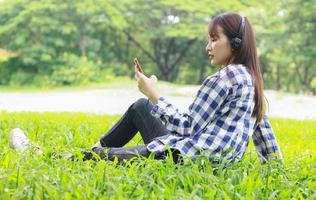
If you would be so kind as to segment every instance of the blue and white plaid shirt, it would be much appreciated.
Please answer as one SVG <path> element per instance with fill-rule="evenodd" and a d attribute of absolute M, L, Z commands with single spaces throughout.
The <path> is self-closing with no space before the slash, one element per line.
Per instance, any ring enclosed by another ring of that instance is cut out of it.
<path fill-rule="evenodd" d="M 267 117 L 265 116 L 259 124 L 255 124 L 256 119 L 252 115 L 254 108 L 254 86 L 251 75 L 243 65 L 229 65 L 204 80 L 193 103 L 189 107 L 188 112 L 182 112 L 164 98 L 160 97 L 158 103 L 152 108 L 151 113 L 154 117 L 160 119 L 165 126 L 170 132 L 166 135 L 155 138 L 152 142 L 147 145 L 148 150 L 155 153 L 157 155 L 161 155 L 168 147 L 179 150 L 182 154 L 190 156 L 199 155 L 208 156 L 210 161 L 230 163 L 239 161 L 243 156 L 248 146 L 250 139 L 252 136 L 261 164 L 277 155 L 282 159 L 282 155 Z"/>

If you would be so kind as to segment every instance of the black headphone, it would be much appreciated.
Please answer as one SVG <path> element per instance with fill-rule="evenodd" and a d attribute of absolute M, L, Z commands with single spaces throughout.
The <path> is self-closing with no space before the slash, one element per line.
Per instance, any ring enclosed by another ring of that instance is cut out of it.
<path fill-rule="evenodd" d="M 242 42 L 243 34 L 245 26 L 245 20 L 243 16 L 242 17 L 242 21 L 240 26 L 239 29 L 238 35 L 232 38 L 231 41 L 231 46 L 234 50 L 238 50 L 240 47 Z"/>

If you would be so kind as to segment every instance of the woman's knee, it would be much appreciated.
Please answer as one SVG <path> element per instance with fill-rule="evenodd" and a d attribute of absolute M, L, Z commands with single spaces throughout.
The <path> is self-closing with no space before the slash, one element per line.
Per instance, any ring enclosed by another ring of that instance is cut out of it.
<path fill-rule="evenodd" d="M 137 111 L 141 111 L 145 109 L 146 109 L 147 105 L 149 104 L 148 99 L 142 98 L 138 99 L 133 105 L 132 108 Z"/>

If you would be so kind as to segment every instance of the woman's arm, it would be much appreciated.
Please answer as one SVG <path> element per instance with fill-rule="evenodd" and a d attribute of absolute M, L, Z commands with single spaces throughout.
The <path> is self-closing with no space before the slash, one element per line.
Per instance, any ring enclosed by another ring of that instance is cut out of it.
<path fill-rule="evenodd" d="M 278 144 L 271 126 L 267 116 L 265 114 L 262 120 L 259 124 L 257 124 L 252 137 L 256 149 L 259 155 L 259 159 L 261 163 L 265 163 L 268 160 L 275 159 L 277 158 L 282 160 L 284 158 L 283 157 Z"/>
<path fill-rule="evenodd" d="M 201 88 L 200 88 L 194 101 L 189 108 L 189 112 L 183 112 L 176 108 L 169 102 L 164 98 L 159 96 L 158 92 L 156 88 L 156 82 L 154 77 L 148 78 L 142 73 L 137 70 L 135 65 L 135 77 L 138 83 L 139 90 L 144 94 L 155 104 L 151 112 L 154 117 L 159 118 L 163 122 L 167 129 L 176 134 L 183 135 L 190 135 L 194 133 L 198 132 L 204 129 L 214 116 L 215 112 L 218 110 L 226 98 L 228 94 L 228 90 L 226 85 L 219 73 L 209 77 L 203 82 Z"/>
<path fill-rule="evenodd" d="M 213 118 L 215 113 L 220 107 L 226 98 L 228 94 L 228 90 L 224 81 L 220 77 L 216 76 L 211 76 L 203 82 L 194 101 L 189 108 L 189 112 L 182 112 L 176 108 L 169 102 L 164 98 L 160 97 L 157 104 L 153 108 L 151 112 L 154 117 L 159 118 L 163 122 L 167 129 L 176 134 L 183 135 L 190 135 L 197 132 L 203 130 L 206 126 Z"/>

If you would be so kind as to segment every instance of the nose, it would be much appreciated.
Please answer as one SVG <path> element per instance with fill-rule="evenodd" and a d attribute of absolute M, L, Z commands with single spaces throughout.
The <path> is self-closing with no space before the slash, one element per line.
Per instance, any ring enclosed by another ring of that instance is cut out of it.
<path fill-rule="evenodd" d="M 211 46 L 210 42 L 208 42 L 205 48 L 206 52 L 211 51 Z"/>

